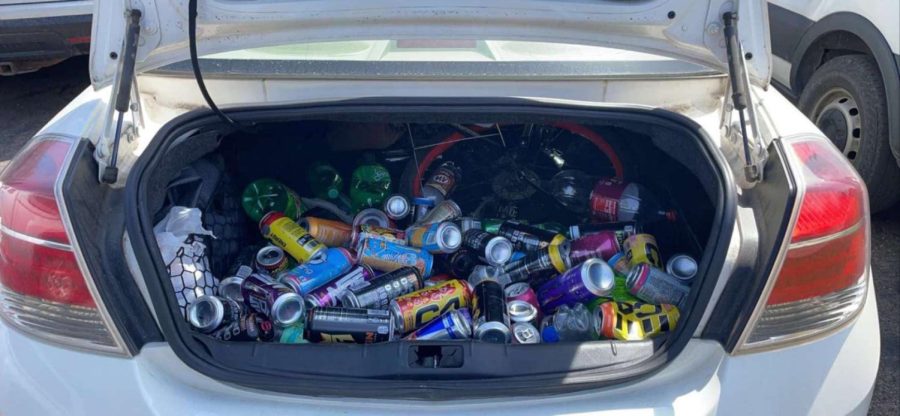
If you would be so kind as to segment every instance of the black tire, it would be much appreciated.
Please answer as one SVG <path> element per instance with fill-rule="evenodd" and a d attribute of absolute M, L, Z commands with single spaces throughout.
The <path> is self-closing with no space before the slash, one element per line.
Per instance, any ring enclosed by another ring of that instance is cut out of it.
<path fill-rule="evenodd" d="M 829 138 L 848 158 L 857 170 L 869 189 L 870 206 L 873 213 L 890 207 L 900 200 L 900 170 L 890 148 L 889 140 L 888 115 L 883 80 L 874 59 L 865 55 L 845 55 L 829 60 L 815 72 L 801 93 L 798 106 Z"/>

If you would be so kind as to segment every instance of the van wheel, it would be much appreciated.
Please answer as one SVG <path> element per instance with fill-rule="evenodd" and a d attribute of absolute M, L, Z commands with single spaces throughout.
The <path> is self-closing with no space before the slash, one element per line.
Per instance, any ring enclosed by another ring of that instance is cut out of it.
<path fill-rule="evenodd" d="M 823 132 L 852 163 L 857 170 L 869 189 L 870 206 L 873 213 L 890 207 L 900 199 L 900 170 L 890 148 L 888 130 L 888 115 L 882 78 L 874 60 L 866 55 L 844 55 L 828 61 L 814 73 L 800 95 L 799 107 Z"/>

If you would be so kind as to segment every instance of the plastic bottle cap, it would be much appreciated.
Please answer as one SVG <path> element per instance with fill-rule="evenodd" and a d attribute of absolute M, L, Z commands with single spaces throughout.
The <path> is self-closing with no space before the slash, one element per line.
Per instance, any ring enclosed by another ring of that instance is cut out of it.
<path fill-rule="evenodd" d="M 560 338 L 558 332 L 555 327 L 549 326 L 544 328 L 541 332 L 542 341 L 552 343 L 559 342 Z"/>

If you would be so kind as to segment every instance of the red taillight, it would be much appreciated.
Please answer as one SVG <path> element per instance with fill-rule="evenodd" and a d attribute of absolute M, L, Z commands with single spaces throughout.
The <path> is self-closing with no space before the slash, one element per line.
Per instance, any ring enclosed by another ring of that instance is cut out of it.
<path fill-rule="evenodd" d="M 121 352 L 119 345 L 113 338 L 78 264 L 66 227 L 62 219 L 59 202 L 55 194 L 57 181 L 75 142 L 67 138 L 46 137 L 34 140 L 13 160 L 0 177 L 0 316 L 14 327 L 43 338 L 69 345 L 110 352 Z"/>
<path fill-rule="evenodd" d="M 748 349 L 805 339 L 838 327 L 855 316 L 865 299 L 866 287 L 866 272 L 869 262 L 869 226 L 867 194 L 864 184 L 856 172 L 832 144 L 822 137 L 786 140 L 786 148 L 795 156 L 791 162 L 802 196 L 788 247 L 781 267 L 757 313 L 757 320 L 751 323 L 743 348 Z"/>

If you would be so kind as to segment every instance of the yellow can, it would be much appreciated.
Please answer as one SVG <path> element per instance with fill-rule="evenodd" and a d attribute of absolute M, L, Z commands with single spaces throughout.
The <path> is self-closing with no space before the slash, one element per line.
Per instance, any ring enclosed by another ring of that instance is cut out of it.
<path fill-rule="evenodd" d="M 636 234 L 627 238 L 623 244 L 624 251 L 631 267 L 641 264 L 648 264 L 657 268 L 661 268 L 662 264 L 656 239 L 651 234 Z"/>
<path fill-rule="evenodd" d="M 317 240 L 302 227 L 281 212 L 273 211 L 265 215 L 261 220 L 259 225 L 260 231 L 264 237 L 268 239 L 275 245 L 281 248 L 299 262 L 304 263 L 317 256 L 327 247 Z"/>
<path fill-rule="evenodd" d="M 657 305 L 640 302 L 625 302 L 609 301 L 599 305 L 593 312 L 596 333 L 604 338 L 629 341 L 630 340 L 642 340 L 674 330 L 680 317 L 680 312 L 676 306 L 667 304 Z"/>

